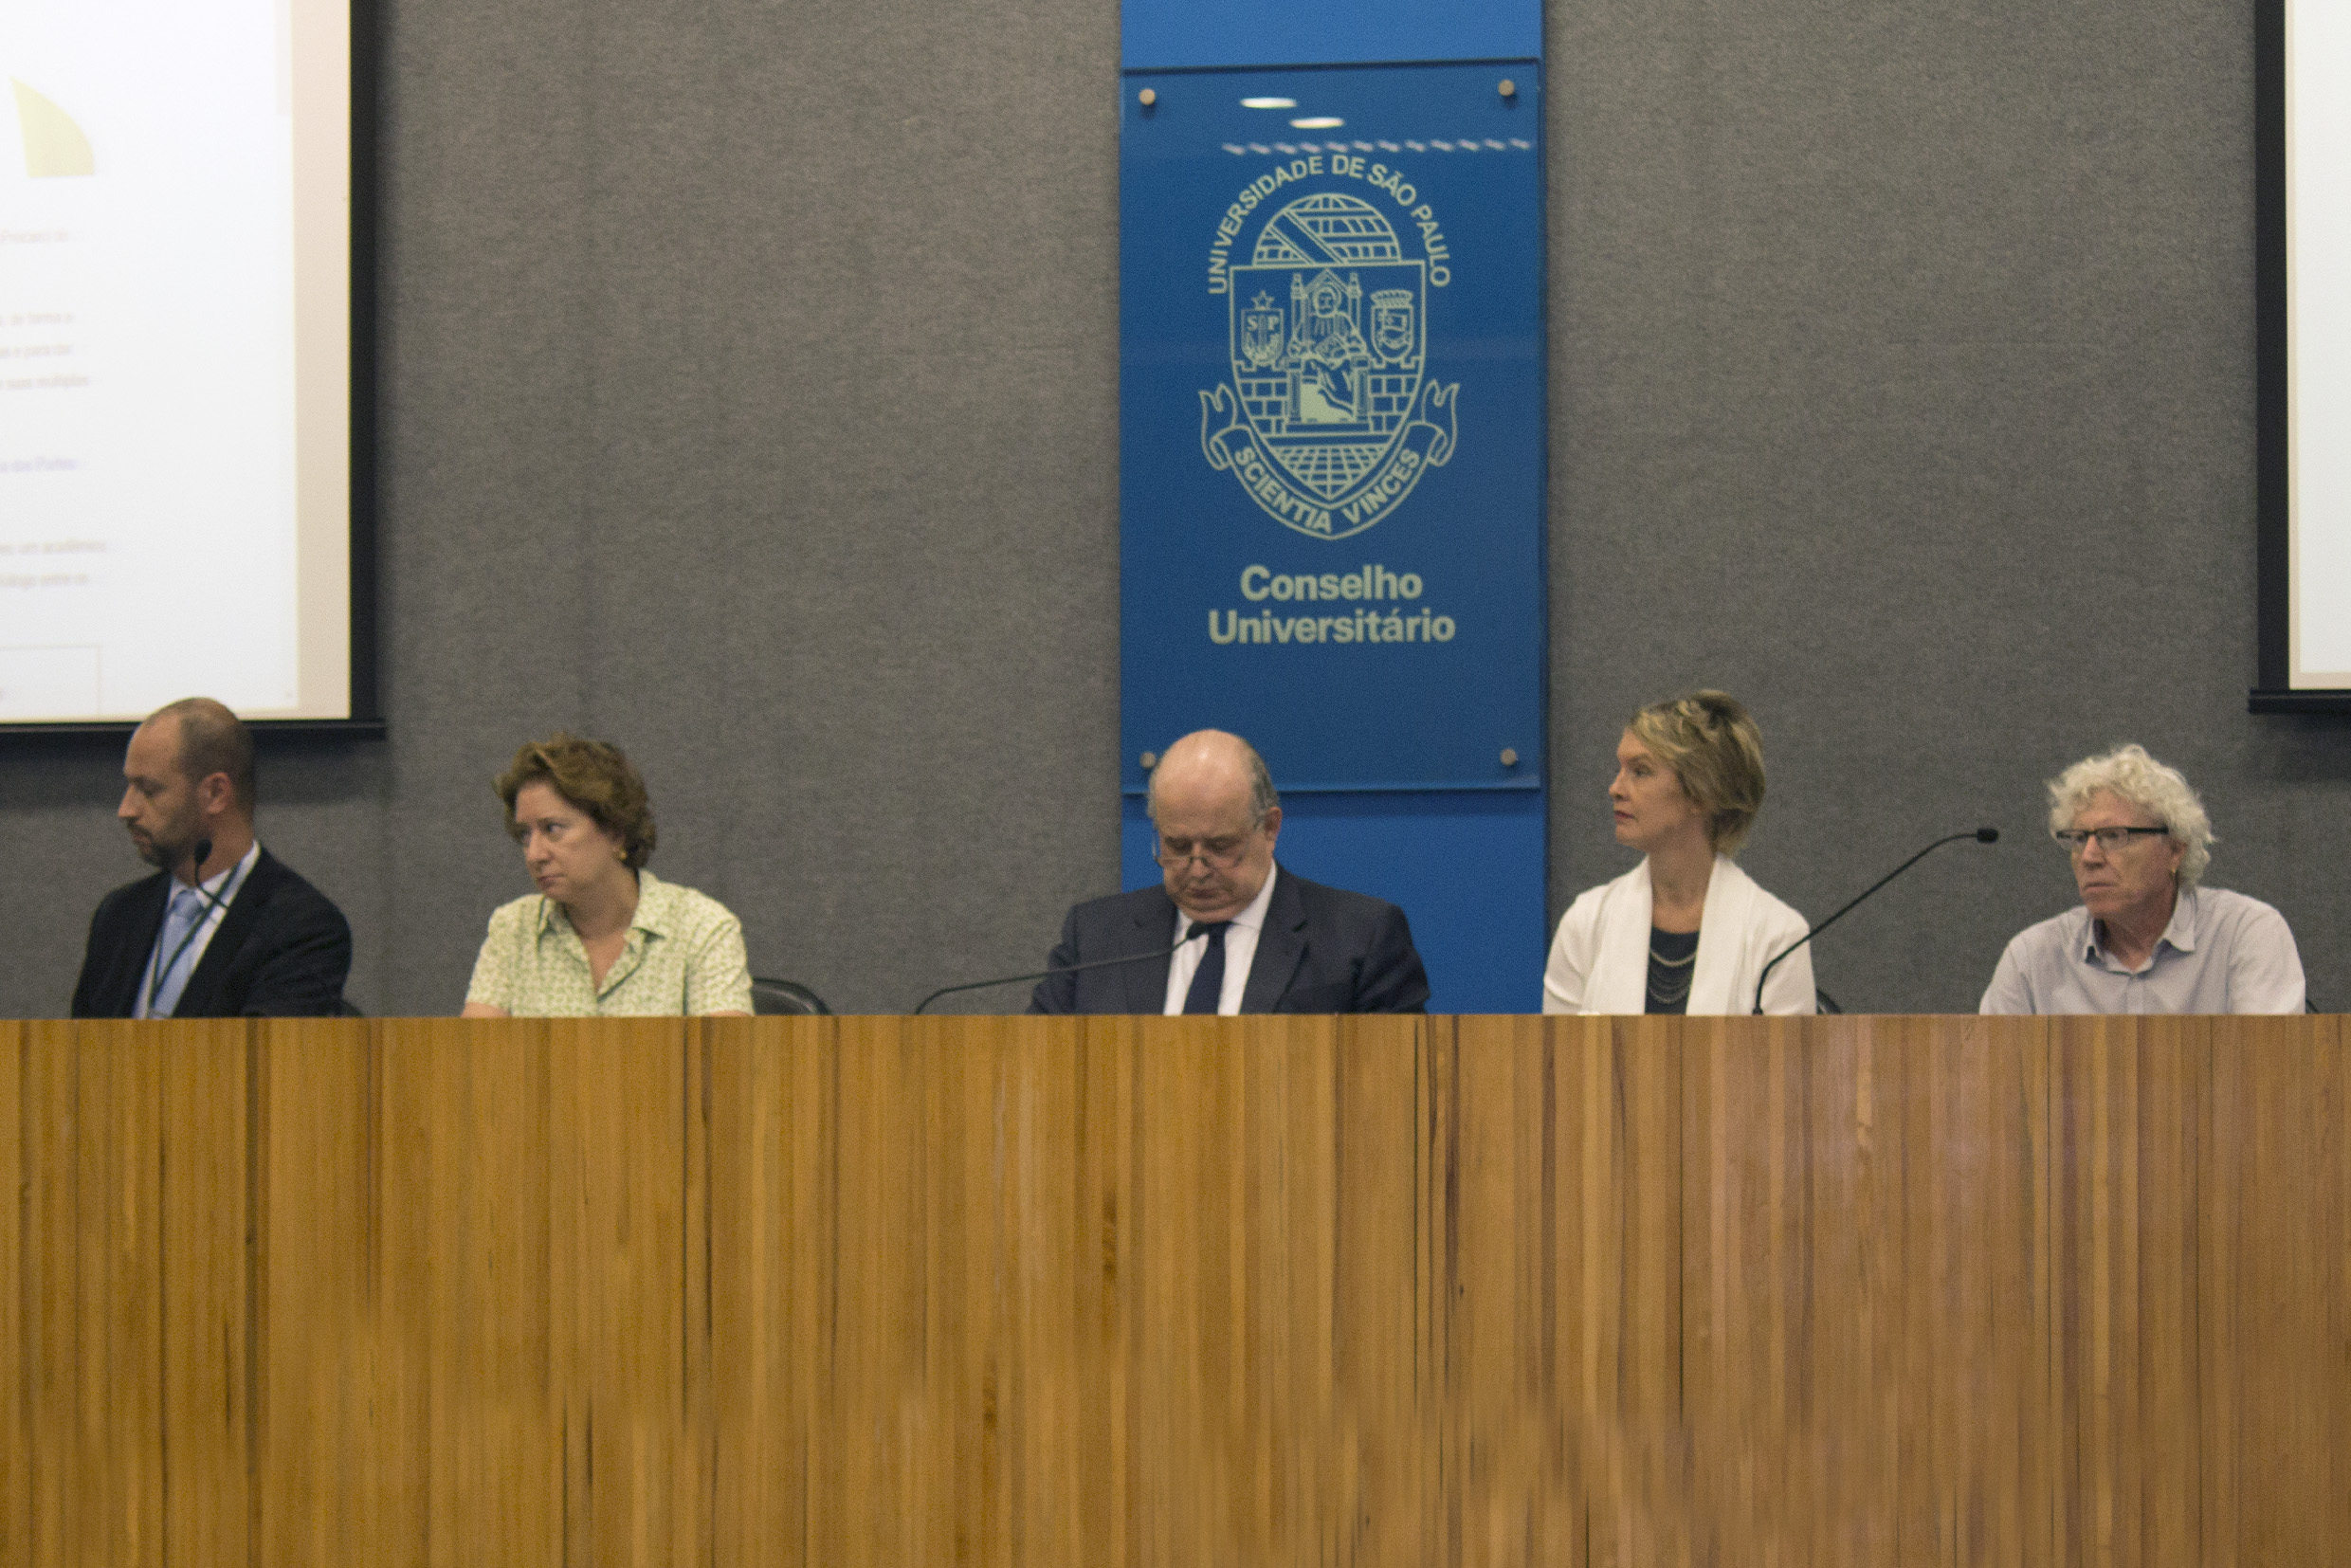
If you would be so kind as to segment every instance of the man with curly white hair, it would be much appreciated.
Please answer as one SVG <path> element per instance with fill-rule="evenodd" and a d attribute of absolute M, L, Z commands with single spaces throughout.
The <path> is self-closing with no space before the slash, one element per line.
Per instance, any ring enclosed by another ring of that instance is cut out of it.
<path fill-rule="evenodd" d="M 2200 885 L 2214 838 L 2205 808 L 2181 774 L 2133 743 L 2074 764 L 2050 784 L 2051 835 L 2067 849 L 2083 903 L 2078 908 L 2028 928 L 2010 941 L 1979 1006 L 1982 1013 L 2291 1013 L 2305 1010 L 2305 977 L 2290 929 L 2276 908 L 2244 895 Z"/>

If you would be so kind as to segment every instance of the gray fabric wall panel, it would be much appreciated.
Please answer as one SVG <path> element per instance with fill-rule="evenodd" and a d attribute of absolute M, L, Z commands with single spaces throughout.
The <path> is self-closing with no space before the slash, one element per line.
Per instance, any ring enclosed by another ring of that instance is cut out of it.
<path fill-rule="evenodd" d="M 772 6 L 387 0 L 382 245 L 382 597 L 389 744 L 270 748 L 264 837 L 343 903 L 359 939 L 353 996 L 372 1012 L 453 1011 L 489 908 L 526 888 L 486 784 L 520 738 L 567 724 L 618 740 L 645 766 L 665 832 L 655 869 L 723 898 L 745 918 L 756 969 L 806 979 L 845 1009 L 901 1010 L 933 985 L 1036 962 L 1069 901 L 1117 884 L 1116 8 L 1103 4 Z M 1774 796 L 1745 861 L 1765 884 L 1817 918 L 1933 835 L 1992 820 L 2010 832 L 1997 849 L 1954 845 L 1821 943 L 1821 982 L 1851 1009 L 1971 1008 L 2007 935 L 2070 901 L 2064 862 L 2038 833 L 2040 780 L 2093 746 L 2139 738 L 2203 787 L 2222 837 L 2212 876 L 2287 910 L 2322 1002 L 2346 1004 L 2351 729 L 2245 715 L 2252 666 L 2251 20 L 2233 4 L 1597 3 L 1551 11 L 1553 907 L 1624 866 L 1599 799 L 1621 719 L 1641 701 L 1703 683 L 1740 691 L 1765 724 Z M 86 748 L 0 751 L 0 823 L 33 893 L 7 903 L 0 1013 L 61 1012 L 95 899 L 137 870 L 112 821 L 118 757 Z"/>
<path fill-rule="evenodd" d="M 2212 880 L 2279 903 L 2301 934 L 2315 991 L 2342 1006 L 2347 735 L 2246 716 L 2252 664 L 2251 25 L 2244 8 L 2188 5 L 1773 6 L 1605 7 L 1553 14 L 1555 396 L 1554 902 L 1624 866 L 1598 798 L 1621 719 L 1641 702 L 1701 683 L 1729 686 L 1758 708 L 1773 766 L 1773 799 L 1745 860 L 1763 882 L 1818 919 L 1933 836 L 1991 821 L 2009 832 L 1998 849 L 1955 845 L 1821 942 L 1820 979 L 1850 1009 L 1971 1008 L 2008 934 L 2071 901 L 2066 866 L 2042 835 L 2040 781 L 2087 751 L 2133 738 L 2183 767 L 2205 792 L 2221 835 Z"/>
<path fill-rule="evenodd" d="M 582 13 L 577 147 L 548 150 L 547 168 L 585 164 L 548 223 L 548 312 L 567 324 L 526 360 L 447 401 L 467 424 L 544 385 L 566 387 L 534 451 L 449 437 L 497 468 L 557 452 L 566 472 L 488 484 L 490 508 L 425 465 L 430 441 L 413 444 L 419 494 L 399 516 L 466 507 L 481 516 L 473 579 L 400 627 L 441 625 L 418 659 L 495 698 L 433 697 L 428 712 L 455 732 L 401 802 L 419 840 L 469 836 L 482 851 L 460 885 L 415 874 L 405 899 L 412 961 L 384 1003 L 403 1010 L 453 1004 L 488 906 L 522 888 L 483 782 L 522 736 L 567 724 L 619 740 L 646 770 L 666 834 L 655 868 L 718 895 L 745 918 L 756 968 L 811 981 L 841 1007 L 902 1009 L 944 968 L 957 974 L 1026 964 L 1068 899 L 1115 878 L 1115 443 L 1114 235 L 1090 217 L 1114 200 L 1114 108 L 1106 89 L 1068 91 L 1091 50 L 1115 50 L 1112 24 L 993 17 L 920 28 L 867 11 L 679 8 Z M 474 331 L 465 297 L 484 283 L 469 235 L 387 261 L 454 338 Z M 399 108 L 394 81 L 395 144 L 435 134 Z M 444 18 L 419 10 L 396 29 L 414 44 Z M 441 207 L 447 194 L 422 191 L 392 210 Z M 502 64 L 473 85 L 501 91 Z"/>

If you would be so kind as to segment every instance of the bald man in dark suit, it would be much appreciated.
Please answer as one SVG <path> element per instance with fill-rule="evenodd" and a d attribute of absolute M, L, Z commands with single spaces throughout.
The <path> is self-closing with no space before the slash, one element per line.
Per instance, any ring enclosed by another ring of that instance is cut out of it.
<path fill-rule="evenodd" d="M 117 811 L 140 856 L 158 871 L 107 894 L 94 917 L 71 1010 L 73 1017 L 201 1017 L 335 1014 L 349 1012 L 341 994 L 353 954 L 348 921 L 331 902 L 259 845 L 254 830 L 255 775 L 250 733 L 228 707 L 208 699 L 189 699 L 159 710 L 138 727 L 125 754 L 126 791 Z"/>
<path fill-rule="evenodd" d="M 1309 882 L 1278 866 L 1273 854 L 1283 816 L 1267 770 L 1255 750 L 1235 735 L 1202 730 L 1171 745 L 1153 774 L 1149 797 L 1164 878 L 1161 885 L 1088 902 L 1071 909 L 1048 964 L 1058 971 L 1101 962 L 1103 967 L 1049 975 L 1031 993 L 1031 1013 L 1425 1012 L 1429 985 L 1402 910 L 1385 901 Z"/>

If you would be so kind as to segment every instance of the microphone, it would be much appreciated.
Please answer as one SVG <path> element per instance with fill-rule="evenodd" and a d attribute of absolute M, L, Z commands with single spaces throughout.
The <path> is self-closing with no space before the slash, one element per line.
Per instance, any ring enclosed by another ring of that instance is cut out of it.
<path fill-rule="evenodd" d="M 1168 958 L 1191 941 L 1204 935 L 1204 929 L 1196 923 L 1184 939 L 1166 949 L 1122 957 L 1097 960 L 1061 968 L 943 987 L 922 999 L 909 1015 L 920 1015 L 939 997 L 953 994 L 1108 967 Z"/>
<path fill-rule="evenodd" d="M 1965 840 L 1988 844 L 1997 843 L 2000 835 L 1997 828 L 1982 827 L 1976 830 L 1941 838 L 1925 847 L 1819 923 L 1809 928 L 1805 936 L 1767 962 L 1758 982 L 1753 1015 L 1761 1015 L 1763 991 L 1772 969 L 1816 936 L 1933 851 L 1945 845 Z"/>
<path fill-rule="evenodd" d="M 206 889 L 203 884 L 201 868 L 212 850 L 213 841 L 209 838 L 201 838 L 193 845 L 191 864 L 191 884 L 208 904 L 208 915 L 220 909 L 222 902 L 220 894 Z"/>

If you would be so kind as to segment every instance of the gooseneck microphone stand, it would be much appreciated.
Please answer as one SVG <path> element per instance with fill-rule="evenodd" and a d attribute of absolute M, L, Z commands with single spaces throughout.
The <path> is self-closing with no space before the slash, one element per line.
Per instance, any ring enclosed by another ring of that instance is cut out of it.
<path fill-rule="evenodd" d="M 1770 959 L 1759 978 L 1752 1014 L 1761 1016 L 1764 987 L 1772 969 L 1934 850 L 1951 843 L 1969 840 L 1986 844 L 1996 843 L 2000 834 L 1996 828 L 1983 827 L 1976 830 L 1947 836 L 1931 843 L 1816 925 L 1811 927 L 1803 938 Z"/>
<path fill-rule="evenodd" d="M 1203 935 L 1204 928 L 1196 926 L 1182 940 L 1165 949 L 1127 957 L 1097 960 L 1076 965 L 942 987 L 923 998 L 909 1015 L 920 1015 L 935 1001 L 944 995 L 1102 968 L 1169 958 L 1186 944 Z"/>

